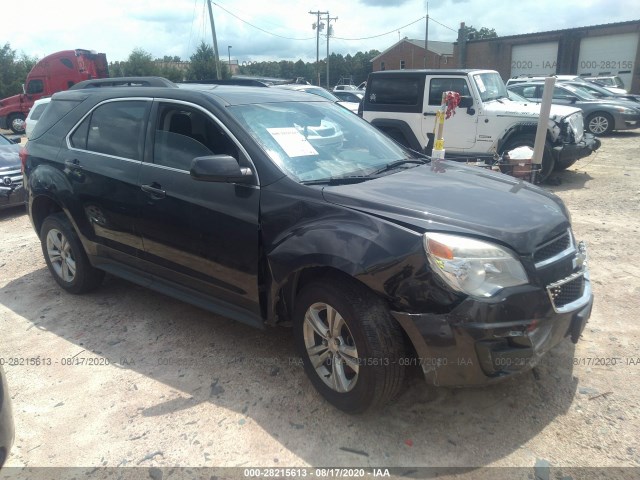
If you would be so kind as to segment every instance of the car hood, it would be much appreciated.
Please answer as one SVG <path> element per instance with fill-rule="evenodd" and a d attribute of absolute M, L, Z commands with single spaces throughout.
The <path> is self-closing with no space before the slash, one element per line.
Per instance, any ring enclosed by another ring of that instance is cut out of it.
<path fill-rule="evenodd" d="M 419 231 L 443 231 L 463 233 L 492 239 L 511 247 L 519 253 L 525 255 L 532 253 L 537 245 L 565 231 L 570 225 L 566 208 L 557 196 L 531 184 L 477 167 L 467 167 L 454 162 L 439 162 L 437 170 L 428 165 L 411 168 L 382 177 L 356 184 L 337 186 L 328 186 L 323 189 L 324 199 L 329 202 L 387 219 Z"/>
<path fill-rule="evenodd" d="M 19 157 L 20 145 L 16 144 L 10 145 L 4 145 L 0 146 L 0 169 L 4 169 L 11 168 L 20 167 L 21 162 Z"/>
<path fill-rule="evenodd" d="M 531 117 L 536 123 L 540 113 L 541 104 L 533 101 L 529 102 L 519 102 L 504 98 L 499 101 L 487 102 L 485 105 L 485 111 L 491 111 L 503 116 Z M 577 112 L 582 112 L 579 108 L 568 106 L 552 104 L 550 112 L 550 120 L 557 122 Z"/>

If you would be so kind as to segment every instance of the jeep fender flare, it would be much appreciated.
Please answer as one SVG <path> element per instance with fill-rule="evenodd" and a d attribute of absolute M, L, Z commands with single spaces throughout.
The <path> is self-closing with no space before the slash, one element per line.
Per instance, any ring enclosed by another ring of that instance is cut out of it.
<path fill-rule="evenodd" d="M 509 140 L 514 137 L 522 134 L 531 135 L 535 137 L 537 128 L 537 123 L 521 123 L 512 126 L 506 130 L 503 136 L 497 142 L 497 147 L 496 152 L 500 153 Z M 548 130 L 547 128 L 546 139 L 548 140 L 553 144 Z"/>
<path fill-rule="evenodd" d="M 381 131 L 387 134 L 392 138 L 407 147 L 420 152 L 424 151 L 425 145 L 422 145 L 413 132 L 410 126 L 404 120 L 377 118 L 379 119 L 374 119 L 369 122 L 370 123 Z M 397 136 L 392 135 L 391 132 L 397 132 Z M 404 137 L 404 142 L 399 137 Z"/>

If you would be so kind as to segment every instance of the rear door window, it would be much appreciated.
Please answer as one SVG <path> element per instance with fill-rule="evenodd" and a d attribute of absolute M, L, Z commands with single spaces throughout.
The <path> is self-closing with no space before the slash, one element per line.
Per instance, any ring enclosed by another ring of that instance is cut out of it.
<path fill-rule="evenodd" d="M 142 160 L 145 130 L 149 109 L 151 102 L 142 100 L 127 100 L 123 101 L 111 101 L 98 106 L 86 117 L 70 136 L 71 147 L 133 160 Z"/>

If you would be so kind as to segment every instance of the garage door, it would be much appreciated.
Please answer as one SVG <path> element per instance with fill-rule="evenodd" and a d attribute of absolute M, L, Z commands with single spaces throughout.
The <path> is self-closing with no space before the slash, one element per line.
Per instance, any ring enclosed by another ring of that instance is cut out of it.
<path fill-rule="evenodd" d="M 629 33 L 605 36 L 585 38 L 581 40 L 578 68 L 578 74 L 595 76 L 602 75 L 618 75 L 623 81 L 627 90 L 631 88 L 632 76 L 640 34 L 636 33 Z"/>
<path fill-rule="evenodd" d="M 512 48 L 511 77 L 522 75 L 535 75 L 544 76 L 556 73 L 558 46 L 558 42 L 541 43 L 524 45 L 517 45 Z"/>

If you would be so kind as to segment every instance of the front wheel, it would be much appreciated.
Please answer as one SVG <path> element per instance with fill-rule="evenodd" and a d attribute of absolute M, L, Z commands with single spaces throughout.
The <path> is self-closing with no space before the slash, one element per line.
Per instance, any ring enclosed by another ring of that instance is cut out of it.
<path fill-rule="evenodd" d="M 57 213 L 46 218 L 42 225 L 40 236 L 43 253 L 48 267 L 56 282 L 68 292 L 76 294 L 84 293 L 93 289 L 100 285 L 104 276 L 104 272 L 93 267 L 90 263 L 79 239 L 69 221 L 63 213 Z"/>
<path fill-rule="evenodd" d="M 591 133 L 598 136 L 602 135 L 606 135 L 610 134 L 613 130 L 614 126 L 614 121 L 612 117 L 608 113 L 602 112 L 597 112 L 590 115 L 587 119 L 587 130 Z"/>
<path fill-rule="evenodd" d="M 398 394 L 403 384 L 405 372 L 400 360 L 405 353 L 404 338 L 400 327 L 391 316 L 385 303 L 363 286 L 351 280 L 336 281 L 328 279 L 323 282 L 315 282 L 304 287 L 296 300 L 294 330 L 296 345 L 302 357 L 305 371 L 317 391 L 334 406 L 349 413 L 359 413 L 385 405 Z"/>
<path fill-rule="evenodd" d="M 24 134 L 26 127 L 25 118 L 24 114 L 20 113 L 16 113 L 9 116 L 8 121 L 9 128 L 16 134 Z"/>
<path fill-rule="evenodd" d="M 545 140 L 541 167 L 536 176 L 535 183 L 543 183 L 549 176 L 555 168 L 555 160 L 552 151 L 552 146 L 549 141 Z M 518 135 L 508 140 L 502 148 L 501 154 L 505 153 L 518 147 L 524 146 L 528 146 L 533 149 L 535 141 L 535 137 L 532 135 Z"/>

